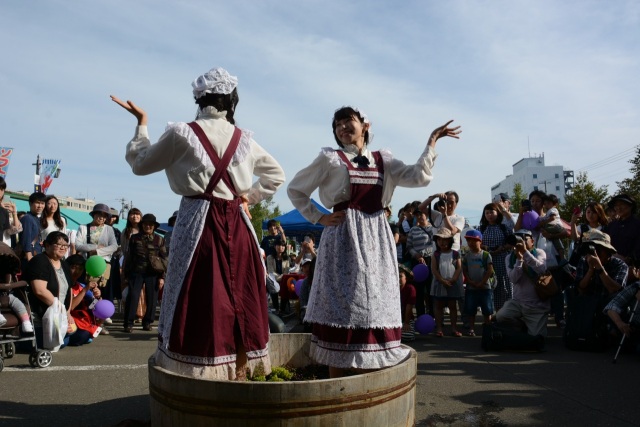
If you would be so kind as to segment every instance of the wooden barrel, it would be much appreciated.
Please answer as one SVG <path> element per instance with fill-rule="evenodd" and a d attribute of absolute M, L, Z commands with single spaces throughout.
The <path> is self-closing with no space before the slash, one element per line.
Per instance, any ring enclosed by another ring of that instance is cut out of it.
<path fill-rule="evenodd" d="M 411 349 L 409 357 L 401 363 L 393 367 L 369 373 L 334 379 L 292 382 L 246 382 L 201 380 L 178 375 L 156 366 L 153 356 L 149 359 L 149 385 L 151 401 L 151 423 L 153 427 L 170 426 L 299 426 L 413 426 L 415 422 L 415 397 L 417 358 L 415 350 Z M 287 365 L 297 367 L 305 366 L 312 363 L 309 357 L 310 334 L 275 334 L 270 337 L 270 354 L 273 366 Z"/>

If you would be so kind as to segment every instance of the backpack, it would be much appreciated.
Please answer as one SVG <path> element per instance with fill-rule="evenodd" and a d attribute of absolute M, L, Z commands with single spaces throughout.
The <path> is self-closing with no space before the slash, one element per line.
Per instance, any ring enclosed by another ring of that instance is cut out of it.
<path fill-rule="evenodd" d="M 491 290 L 495 289 L 497 285 L 497 277 L 494 269 L 493 273 L 490 277 L 487 282 L 489 285 Z M 488 252 L 483 250 L 482 259 L 482 261 L 483 267 L 486 271 L 488 267 L 488 262 L 489 254 Z"/>

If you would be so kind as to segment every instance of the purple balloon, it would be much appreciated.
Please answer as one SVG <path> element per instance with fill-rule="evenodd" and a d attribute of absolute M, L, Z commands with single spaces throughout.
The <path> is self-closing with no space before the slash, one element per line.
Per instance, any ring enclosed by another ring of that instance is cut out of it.
<path fill-rule="evenodd" d="M 426 335 L 432 332 L 435 328 L 435 320 L 431 315 L 425 314 L 418 317 L 415 323 L 415 330 L 421 334 Z"/>
<path fill-rule="evenodd" d="M 99 300 L 93 309 L 94 316 L 99 319 L 106 319 L 110 317 L 114 314 L 115 310 L 114 304 L 108 300 Z"/>
<path fill-rule="evenodd" d="M 302 285 L 304 281 L 304 279 L 300 279 L 296 281 L 294 286 L 296 295 L 300 296 Z"/>
<path fill-rule="evenodd" d="M 523 214 L 523 219 L 522 223 L 524 228 L 530 231 L 533 231 L 538 225 L 538 221 L 539 215 L 534 211 L 528 211 Z"/>
<path fill-rule="evenodd" d="M 414 280 L 417 282 L 422 282 L 426 280 L 427 280 L 429 273 L 429 269 L 426 265 L 422 264 L 418 264 L 413 268 L 413 272 Z"/>

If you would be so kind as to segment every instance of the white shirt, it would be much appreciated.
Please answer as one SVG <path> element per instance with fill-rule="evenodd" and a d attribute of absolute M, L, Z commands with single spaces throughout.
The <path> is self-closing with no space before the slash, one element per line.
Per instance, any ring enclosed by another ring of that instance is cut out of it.
<path fill-rule="evenodd" d="M 168 124 L 165 132 L 155 144 L 151 144 L 146 126 L 137 126 L 133 140 L 127 145 L 126 159 L 135 175 L 147 175 L 165 169 L 171 190 L 180 195 L 189 196 L 203 194 L 215 170 L 210 159 L 196 135 L 186 123 L 177 122 Z M 251 131 L 242 130 L 242 136 L 238 147 L 228 168 L 233 183 L 238 194 L 248 197 L 249 204 L 255 204 L 274 194 L 278 187 L 284 183 L 285 177 L 284 172 L 275 159 L 253 140 Z M 203 130 L 216 153 L 222 157 L 233 135 L 235 127 L 225 119 L 226 112 L 218 112 L 212 107 L 207 107 L 200 114 L 196 122 Z M 222 180 L 213 191 L 214 196 L 229 200 L 234 198 Z M 258 180 L 253 184 L 253 175 L 258 176 Z"/>
<path fill-rule="evenodd" d="M 350 200 L 350 183 L 348 171 L 334 148 L 323 148 L 317 158 L 308 166 L 298 172 L 288 186 L 288 195 L 295 208 L 308 220 L 313 223 L 317 223 L 323 214 L 311 202 L 310 195 L 319 187 L 319 196 L 323 205 L 329 209 L 333 208 L 336 204 Z M 434 148 L 427 146 L 414 165 L 405 165 L 402 161 L 395 159 L 389 151 L 380 150 L 384 168 L 382 206 L 388 206 L 396 186 L 411 187 L 424 187 L 433 179 L 431 172 L 436 156 Z M 354 145 L 348 145 L 343 150 L 349 161 L 358 155 L 358 148 Z M 375 164 L 372 154 L 365 145 L 362 155 L 368 158 L 371 165 Z"/>
<path fill-rule="evenodd" d="M 464 228 L 465 224 L 465 218 L 457 214 L 453 214 L 448 216 L 449 219 L 453 226 L 455 226 L 459 231 L 453 236 L 454 242 L 452 246 L 452 250 L 460 251 L 460 239 L 461 233 Z M 444 226 L 443 221 L 442 214 L 438 211 L 432 209 L 433 221 L 433 228 L 438 229 Z"/>

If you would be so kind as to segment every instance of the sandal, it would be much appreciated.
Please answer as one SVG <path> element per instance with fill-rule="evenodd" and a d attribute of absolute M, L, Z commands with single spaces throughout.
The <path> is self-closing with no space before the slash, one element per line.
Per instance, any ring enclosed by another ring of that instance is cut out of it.
<path fill-rule="evenodd" d="M 439 331 L 435 333 L 435 336 L 441 338 L 443 337 L 443 332 L 441 331 Z"/>
<path fill-rule="evenodd" d="M 456 337 L 462 337 L 462 333 L 459 332 L 459 331 L 455 331 L 451 333 L 451 336 Z"/>

